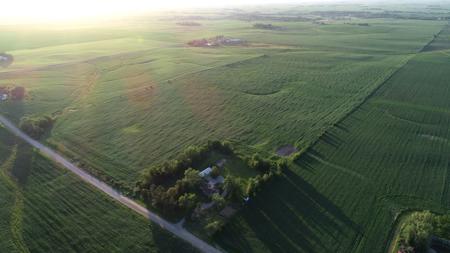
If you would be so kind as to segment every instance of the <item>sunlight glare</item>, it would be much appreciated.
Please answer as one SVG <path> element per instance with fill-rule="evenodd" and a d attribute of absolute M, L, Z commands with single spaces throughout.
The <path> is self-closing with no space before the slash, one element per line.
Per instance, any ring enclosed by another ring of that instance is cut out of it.
<path fill-rule="evenodd" d="M 147 11 L 167 9 L 177 9 L 189 7 L 209 7 L 222 6 L 230 4 L 248 4 L 271 3 L 276 2 L 269 0 L 230 0 L 226 1 L 202 0 L 195 0 L 191 1 L 183 0 L 167 0 L 163 1 L 145 0 L 9 0 L 11 1 L 2 3 L 2 9 L 4 10 L 1 15 L 0 19 L 12 19 L 26 21 L 46 21 L 79 20 L 111 15 L 120 16 Z"/>

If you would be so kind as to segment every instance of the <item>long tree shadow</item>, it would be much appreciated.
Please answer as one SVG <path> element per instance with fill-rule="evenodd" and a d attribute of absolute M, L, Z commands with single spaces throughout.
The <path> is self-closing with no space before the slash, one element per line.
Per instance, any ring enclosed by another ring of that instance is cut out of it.
<path fill-rule="evenodd" d="M 34 153 L 34 151 L 32 147 L 26 143 L 22 142 L 23 141 L 18 141 L 18 145 L 17 149 L 16 158 L 13 167 L 11 171 L 12 176 L 15 178 L 20 185 L 25 185 L 30 174 L 32 168 L 32 164 Z"/>
<path fill-rule="evenodd" d="M 311 172 L 315 171 L 314 170 L 314 164 L 318 162 L 317 159 L 318 158 L 319 158 L 323 159 L 324 157 L 318 151 L 313 148 L 311 148 L 306 152 L 304 153 L 298 158 L 294 161 L 296 165 L 297 165 Z"/>
<path fill-rule="evenodd" d="M 218 235 L 218 240 L 224 248 L 231 252 L 251 252 L 250 241 L 255 248 L 255 239 L 244 240 L 239 227 L 236 223 L 243 222 L 251 229 L 251 233 L 258 239 L 256 245 L 263 244 L 266 251 L 275 252 L 335 252 L 343 238 L 356 238 L 361 232 L 360 227 L 344 214 L 342 210 L 326 197 L 316 190 L 313 186 L 293 172 L 288 170 L 283 177 L 266 186 L 264 191 L 258 193 L 257 197 L 242 211 L 238 221 L 227 227 L 224 232 Z M 230 240 L 229 236 L 236 238 L 240 236 L 239 239 Z"/>
<path fill-rule="evenodd" d="M 327 131 L 321 136 L 320 140 L 336 148 L 338 148 L 343 142 L 337 135 L 329 131 Z"/>
<path fill-rule="evenodd" d="M 158 251 L 156 252 L 173 253 L 178 253 L 182 252 L 191 253 L 189 252 L 195 253 L 199 252 L 195 248 L 188 243 L 174 236 L 157 225 L 153 224 L 150 227 L 151 232 L 154 245 Z"/>

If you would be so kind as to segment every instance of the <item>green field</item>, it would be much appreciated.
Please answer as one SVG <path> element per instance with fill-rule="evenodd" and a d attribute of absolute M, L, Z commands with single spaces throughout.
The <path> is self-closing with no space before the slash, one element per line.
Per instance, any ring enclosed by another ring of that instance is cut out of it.
<path fill-rule="evenodd" d="M 282 21 L 276 18 L 304 13 L 346 11 L 384 13 L 382 9 L 371 10 L 366 6 L 306 6 L 301 11 L 279 8 L 258 10 L 267 14 L 266 19 L 249 21 L 230 10 L 218 12 L 184 13 L 198 18 L 199 27 L 184 27 L 176 24 L 177 18 L 141 17 L 115 23 L 69 27 L 0 27 L 0 50 L 13 55 L 16 61 L 8 69 L 0 69 L 0 86 L 21 85 L 27 89 L 25 101 L 9 101 L 0 103 L 0 113 L 18 123 L 23 116 L 53 115 L 56 119 L 55 125 L 43 141 L 95 175 L 129 193 L 140 178 L 143 170 L 177 157 L 190 145 L 204 145 L 208 140 L 230 140 L 237 145 L 238 153 L 248 155 L 259 153 L 268 159 L 280 146 L 293 145 L 305 152 L 289 166 L 282 177 L 271 182 L 212 240 L 231 252 L 383 252 L 387 247 L 396 217 L 403 211 L 411 209 L 430 209 L 437 212 L 448 211 L 449 203 L 448 153 L 450 149 L 449 59 L 450 31 L 445 21 L 426 19 L 447 14 L 418 6 L 390 6 L 399 18 L 326 18 L 323 25 L 308 20 Z M 184 245 L 106 198 L 22 145 L 14 152 L 15 141 L 0 129 L 2 139 L 0 159 L 6 169 L 9 159 L 26 164 L 12 171 L 23 182 L 15 183 L 7 173 L 0 178 L 1 205 L 0 236 L 11 239 L 0 241 L 0 250 L 12 251 L 26 247 L 32 252 L 46 252 L 54 247 L 59 252 L 155 252 L 178 252 Z M 248 41 L 247 45 L 210 48 L 188 47 L 186 42 L 211 37 L 223 35 Z M 226 173 L 248 177 L 254 176 L 240 160 L 230 160 Z M 255 29 L 252 24 L 259 21 L 283 27 L 280 31 Z M 211 156 L 209 164 L 221 157 Z M 28 159 L 16 159 L 21 154 Z"/>
<path fill-rule="evenodd" d="M 59 115 L 48 142 L 75 160 L 82 160 L 84 166 L 99 175 L 131 187 L 138 178 L 141 170 L 175 157 L 188 145 L 200 145 L 211 139 L 230 139 L 265 152 L 274 152 L 278 147 L 288 144 L 306 147 L 333 124 L 350 111 L 437 33 L 444 23 L 439 21 L 385 20 L 373 19 L 368 27 L 352 26 L 339 21 L 323 26 L 307 22 L 279 22 L 287 30 L 279 31 L 254 30 L 248 22 L 233 20 L 206 20 L 200 28 L 180 28 L 172 21 L 151 21 L 149 26 L 99 27 L 101 35 L 106 30 L 127 31 L 122 38 L 103 39 L 96 41 L 67 43 L 32 49 L 17 49 L 8 53 L 19 54 L 11 72 L 0 73 L 1 82 L 21 84 L 27 88 L 29 97 L 25 102 L 4 104 L 0 109 L 18 122 L 21 115 L 36 114 Z M 244 39 L 251 43 L 246 47 L 188 48 L 185 43 L 192 39 L 214 36 L 220 34 Z M 49 65 L 34 68 L 44 63 Z"/>
<path fill-rule="evenodd" d="M 395 220 L 404 210 L 432 210 L 436 212 L 446 212 L 450 210 L 449 185 L 449 167 L 450 137 L 449 132 L 450 110 L 448 81 L 450 77 L 448 51 L 426 51 L 417 55 L 397 72 L 368 100 L 354 112 L 325 133 L 296 163 L 283 179 L 274 183 L 262 194 L 216 238 L 232 252 L 383 252 L 387 249 Z M 449 36 L 447 28 L 440 36 Z M 438 38 L 437 43 L 442 44 L 442 38 Z"/>
<path fill-rule="evenodd" d="M 68 172 L 56 166 L 45 158 L 31 150 L 29 146 L 18 141 L 2 128 L 0 128 L 0 235 L 0 252 L 124 252 L 181 252 L 196 252 L 191 247 L 176 239 L 156 225 L 150 224 L 146 219 L 131 212 L 90 187 Z"/>

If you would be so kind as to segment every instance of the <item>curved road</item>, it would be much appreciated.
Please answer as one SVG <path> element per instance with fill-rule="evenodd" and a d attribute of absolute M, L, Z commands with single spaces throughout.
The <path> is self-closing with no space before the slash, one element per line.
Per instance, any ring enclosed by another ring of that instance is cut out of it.
<path fill-rule="evenodd" d="M 4 117 L 0 115 L 0 121 L 4 126 L 8 130 L 34 147 L 50 159 L 60 164 L 78 176 L 84 181 L 110 196 L 112 198 L 131 209 L 139 214 L 160 225 L 164 229 L 170 232 L 176 236 L 186 241 L 203 252 L 212 253 L 220 253 L 220 251 L 197 237 L 185 229 L 180 225 L 175 224 L 168 221 L 155 214 L 131 199 L 123 195 L 119 192 L 73 164 L 65 158 L 46 146 L 28 136 L 14 125 L 14 124 Z"/>

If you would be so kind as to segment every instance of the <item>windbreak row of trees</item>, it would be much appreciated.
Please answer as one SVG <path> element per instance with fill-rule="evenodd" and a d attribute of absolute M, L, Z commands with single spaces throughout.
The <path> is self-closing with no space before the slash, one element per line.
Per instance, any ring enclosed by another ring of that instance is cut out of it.
<path fill-rule="evenodd" d="M 258 170 L 261 174 L 249 179 L 246 190 L 246 195 L 251 197 L 255 197 L 258 191 L 262 189 L 264 185 L 274 179 L 274 177 L 281 176 L 284 170 L 287 169 L 287 164 L 286 160 L 282 159 L 270 160 L 261 158 L 259 155 L 255 154 L 253 156 L 247 159 L 247 163 L 249 167 L 253 169 Z"/>

